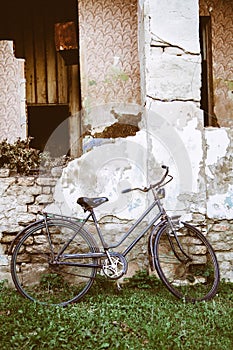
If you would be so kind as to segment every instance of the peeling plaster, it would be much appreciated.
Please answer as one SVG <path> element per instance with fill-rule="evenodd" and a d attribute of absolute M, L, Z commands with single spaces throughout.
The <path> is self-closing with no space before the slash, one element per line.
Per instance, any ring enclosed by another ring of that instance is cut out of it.
<path fill-rule="evenodd" d="M 112 144 L 101 145 L 71 162 L 64 170 L 59 185 L 55 190 L 55 204 L 46 209 L 55 212 L 64 213 L 71 215 L 78 215 L 78 217 L 83 217 L 83 210 L 76 203 L 78 197 L 85 196 L 93 197 L 106 196 L 110 200 L 96 209 L 96 213 L 98 218 L 110 216 L 122 219 L 131 220 L 140 215 L 145 208 L 147 198 L 144 193 L 134 192 L 127 194 L 121 194 L 122 190 L 129 187 L 144 187 L 147 183 L 147 163 L 146 140 L 145 135 L 129 137 L 123 139 L 118 139 Z"/>
<path fill-rule="evenodd" d="M 231 134 L 231 130 L 222 128 L 220 129 L 206 129 L 205 134 L 207 148 L 206 167 L 205 169 L 207 177 L 206 176 L 207 184 L 207 216 L 214 219 L 226 219 L 230 220 L 233 219 L 233 185 L 232 162 L 232 153 L 230 136 Z"/>
<path fill-rule="evenodd" d="M 197 31 L 199 18 L 198 13 L 198 0 L 192 1 L 194 0 L 178 1 L 180 2 L 167 0 L 159 1 L 151 0 L 147 0 L 148 5 L 147 10 L 147 14 L 151 16 L 150 27 L 150 31 L 157 34 L 158 37 L 163 39 L 166 42 L 168 42 L 183 48 L 185 51 L 198 53 L 200 52 L 199 43 L 199 36 Z"/>
<path fill-rule="evenodd" d="M 177 169 L 177 176 L 180 182 L 180 193 L 184 193 L 199 192 L 199 186 L 198 179 L 203 156 L 202 147 L 202 133 L 200 129 L 200 126 L 202 118 L 202 112 L 197 107 L 195 103 L 189 102 L 177 102 L 151 102 L 151 109 L 156 112 L 153 119 L 151 119 L 151 126 L 154 135 L 160 136 L 172 156 L 167 160 L 169 165 L 170 163 L 175 162 Z M 156 125 L 156 123 L 160 123 L 160 125 Z M 162 152 L 160 153 L 164 156 Z"/>
<path fill-rule="evenodd" d="M 225 219 L 232 220 L 233 218 L 233 185 L 231 185 L 230 187 L 229 185 L 227 192 L 226 192 L 222 194 L 217 194 L 209 196 L 207 204 L 207 215 L 209 218 L 220 219 Z"/>
<path fill-rule="evenodd" d="M 146 62 L 147 72 L 147 95 L 156 100 L 166 101 L 190 101 L 199 102 L 200 98 L 201 60 L 200 56 L 192 55 L 181 55 L 179 56 L 165 52 L 160 55 L 157 54 L 153 55 L 153 50 L 158 50 L 151 47 L 151 53 Z"/>
<path fill-rule="evenodd" d="M 117 103 L 111 102 L 113 103 L 108 103 L 101 105 L 93 106 L 89 109 L 85 109 L 85 112 L 83 118 L 83 133 L 90 132 L 101 132 L 107 127 L 117 122 L 125 124 L 129 124 L 137 126 L 140 121 L 143 109 L 140 105 L 132 103 Z"/>
<path fill-rule="evenodd" d="M 124 137 L 136 135 L 136 132 L 140 130 L 137 126 L 121 123 L 115 123 L 111 125 L 106 127 L 101 131 L 92 130 L 89 131 L 84 134 L 85 137 L 89 135 L 96 139 L 96 138 L 99 139 L 103 138 L 107 139 Z M 95 142 L 94 142 L 92 143 L 97 143 Z"/>
<path fill-rule="evenodd" d="M 206 159 L 205 164 L 206 164 L 205 168 L 206 174 L 209 178 L 214 179 L 216 178 L 215 170 L 213 170 L 213 166 L 215 169 L 217 162 L 218 164 L 219 160 L 225 157 L 227 153 L 227 149 L 230 143 L 230 139 L 229 138 L 226 130 L 224 129 L 206 129 L 205 131 L 206 147 Z"/>
<path fill-rule="evenodd" d="M 93 129 L 90 125 L 86 127 L 89 130 L 85 132 L 83 136 L 85 136 L 90 135 L 95 138 L 117 138 L 131 136 L 136 135 L 136 132 L 139 131 L 138 123 L 141 121 L 142 113 L 140 112 L 136 114 L 125 113 L 121 113 L 117 112 L 113 107 L 110 112 L 114 117 L 116 121 L 110 125 L 107 126 L 103 128 L 95 128 Z M 97 130 L 100 129 L 99 131 Z"/>
<path fill-rule="evenodd" d="M 218 160 L 226 155 L 227 149 L 230 143 L 230 139 L 229 138 L 226 130 L 224 129 L 206 129 L 205 135 L 206 139 L 207 151 L 206 165 L 208 166 L 218 162 Z"/>
<path fill-rule="evenodd" d="M 59 203 L 62 203 L 59 198 L 63 198 L 66 205 L 65 209 L 59 204 L 59 210 L 67 210 L 72 214 L 81 216 L 82 212 L 77 206 L 76 201 L 79 196 L 107 196 L 110 200 L 96 210 L 101 217 L 109 215 L 125 220 L 133 220 L 141 214 L 149 198 L 136 192 L 128 197 L 120 193 L 121 189 L 129 187 L 143 187 L 150 183 L 154 183 L 162 176 L 161 164 L 169 165 L 171 173 L 175 178 L 166 188 L 165 207 L 172 212 L 183 211 L 190 208 L 185 207 L 185 201 L 179 196 L 184 193 L 190 199 L 190 193 L 198 189 L 198 177 L 200 162 L 202 158 L 201 145 L 201 133 L 198 129 L 199 121 L 199 114 L 195 104 L 175 102 L 170 104 L 158 103 L 151 103 L 150 110 L 146 109 L 137 121 L 141 129 L 133 136 L 113 139 L 106 144 L 102 144 L 70 163 L 63 173 L 60 185 L 60 191 L 62 195 L 55 191 Z M 153 109 L 160 111 L 159 106 L 168 107 L 161 113 L 156 113 Z M 176 119 L 177 115 L 177 111 L 180 111 L 180 118 Z M 197 118 L 190 117 L 196 113 Z M 170 109 L 170 113 L 166 113 Z"/>

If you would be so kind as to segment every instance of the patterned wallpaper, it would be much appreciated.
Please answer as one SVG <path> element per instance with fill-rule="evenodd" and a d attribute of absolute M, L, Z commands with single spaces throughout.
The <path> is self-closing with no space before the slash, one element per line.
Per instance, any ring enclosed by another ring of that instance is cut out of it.
<path fill-rule="evenodd" d="M 138 52 L 138 28 L 137 5 L 137 0 L 78 0 L 79 10 L 80 39 L 81 55 L 81 67 L 82 97 L 84 105 L 99 105 L 111 102 L 140 103 L 140 72 Z"/>
<path fill-rule="evenodd" d="M 200 0 L 200 15 L 205 16 L 211 16 L 212 29 L 213 71 L 214 95 L 214 111 L 220 125 L 220 126 L 233 127 L 233 0 Z"/>
<path fill-rule="evenodd" d="M 24 68 L 24 60 L 16 59 L 13 53 L 13 43 L 5 40 L 0 42 L 0 127 L 0 141 L 6 138 L 10 142 L 14 142 L 18 137 L 24 138 L 26 134 L 25 99 L 25 91 Z"/>

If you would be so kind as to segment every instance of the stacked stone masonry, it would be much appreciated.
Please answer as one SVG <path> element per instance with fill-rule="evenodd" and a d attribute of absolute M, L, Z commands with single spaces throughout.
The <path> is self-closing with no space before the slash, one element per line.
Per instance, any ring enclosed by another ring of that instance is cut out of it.
<path fill-rule="evenodd" d="M 39 217 L 39 213 L 43 210 L 45 206 L 53 201 L 53 191 L 57 181 L 57 171 L 52 171 L 50 176 L 9 176 L 9 171 L 6 169 L 0 169 L 0 280 L 8 280 L 11 285 L 10 264 L 10 257 L 8 253 L 10 245 L 17 233 L 23 229 L 28 224 L 35 221 Z"/>
<path fill-rule="evenodd" d="M 232 236 L 233 228 L 233 220 L 224 220 L 220 221 L 211 221 L 208 226 L 211 233 L 209 235 L 209 239 L 216 253 L 218 260 L 221 274 L 221 278 L 227 281 L 233 281 L 233 234 Z"/>
<path fill-rule="evenodd" d="M 0 173 L 0 228 L 0 280 L 8 280 L 12 285 L 10 271 L 10 257 L 8 253 L 10 245 L 17 233 L 21 230 L 28 224 L 34 221 L 38 218 L 38 213 L 47 205 L 54 201 L 53 196 L 54 189 L 58 179 L 54 171 L 51 176 L 7 176 L 10 174 L 3 169 Z M 198 225 L 205 222 L 206 226 L 202 227 L 203 233 L 207 235 L 216 252 L 219 262 L 222 279 L 233 281 L 233 239 L 232 235 L 233 225 L 233 220 L 222 220 L 206 219 L 204 215 L 197 213 L 193 215 L 193 224 Z M 139 251 L 143 252 L 143 260 L 146 265 L 146 250 L 139 247 Z M 114 239 L 116 230 L 114 229 L 112 233 L 112 239 Z M 136 250 L 135 254 L 139 253 Z M 132 256 L 132 261 L 135 259 Z"/>

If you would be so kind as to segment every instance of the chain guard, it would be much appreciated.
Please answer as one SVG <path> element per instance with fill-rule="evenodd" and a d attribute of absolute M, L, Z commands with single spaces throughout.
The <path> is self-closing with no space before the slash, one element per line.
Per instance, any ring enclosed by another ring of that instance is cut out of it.
<path fill-rule="evenodd" d="M 108 260 L 110 259 L 105 259 L 102 266 L 103 273 L 109 278 L 112 279 L 118 279 L 124 275 L 127 271 L 128 265 L 127 261 L 123 255 L 119 253 L 111 252 L 109 253 L 111 261 Z"/>

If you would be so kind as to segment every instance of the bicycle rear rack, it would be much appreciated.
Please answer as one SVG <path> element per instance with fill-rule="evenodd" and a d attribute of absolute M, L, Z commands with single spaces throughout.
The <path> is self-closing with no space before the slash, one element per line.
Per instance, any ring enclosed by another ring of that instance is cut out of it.
<path fill-rule="evenodd" d="M 75 221 L 79 222 L 83 222 L 86 220 L 84 219 L 73 217 L 57 214 L 46 212 L 40 212 L 39 214 L 43 216 L 46 216 L 47 218 L 56 219 L 61 219 L 73 222 Z"/>

